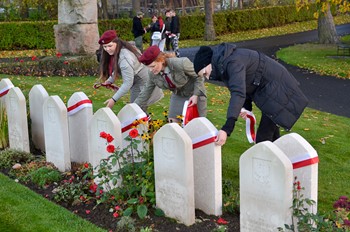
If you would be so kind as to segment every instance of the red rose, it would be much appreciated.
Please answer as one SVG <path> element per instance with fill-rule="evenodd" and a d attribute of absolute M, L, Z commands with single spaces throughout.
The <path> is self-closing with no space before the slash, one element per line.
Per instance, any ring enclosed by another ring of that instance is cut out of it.
<path fill-rule="evenodd" d="M 138 130 L 137 129 L 133 129 L 129 132 L 129 136 L 132 138 L 136 138 L 138 135 Z"/>
<path fill-rule="evenodd" d="M 84 168 L 89 168 L 89 164 L 88 163 L 84 163 Z"/>
<path fill-rule="evenodd" d="M 32 56 L 31 60 L 34 61 L 35 61 L 37 57 L 36 56 Z"/>
<path fill-rule="evenodd" d="M 89 188 L 92 193 L 95 193 L 97 191 L 97 187 L 98 187 L 96 183 L 92 183 L 94 184 L 91 184 Z"/>
<path fill-rule="evenodd" d="M 114 140 L 113 136 L 112 136 L 109 134 L 108 133 L 106 139 L 108 143 L 112 142 Z"/>
<path fill-rule="evenodd" d="M 107 151 L 110 153 L 114 153 L 115 149 L 115 148 L 113 144 L 109 144 L 107 147 Z"/>
<path fill-rule="evenodd" d="M 105 132 L 100 132 L 100 137 L 106 139 L 108 134 Z"/>
<path fill-rule="evenodd" d="M 56 53 L 56 57 L 59 58 L 63 55 L 60 53 Z"/>
<path fill-rule="evenodd" d="M 113 212 L 113 217 L 117 218 L 118 216 L 119 218 L 119 215 L 116 211 L 114 214 Z"/>

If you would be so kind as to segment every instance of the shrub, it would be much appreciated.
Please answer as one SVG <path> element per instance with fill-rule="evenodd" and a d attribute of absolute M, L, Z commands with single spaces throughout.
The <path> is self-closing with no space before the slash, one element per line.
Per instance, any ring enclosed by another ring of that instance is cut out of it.
<path fill-rule="evenodd" d="M 0 168 L 3 169 L 12 168 L 13 165 L 17 163 L 24 164 L 22 163 L 27 163 L 34 160 L 35 158 L 33 154 L 22 151 L 20 151 L 12 149 L 6 149 L 0 152 Z"/>
<path fill-rule="evenodd" d="M 45 166 L 33 171 L 30 175 L 31 177 L 32 182 L 36 184 L 41 187 L 44 187 L 45 185 L 60 181 L 62 177 L 60 171 L 51 167 L 47 167 Z"/>

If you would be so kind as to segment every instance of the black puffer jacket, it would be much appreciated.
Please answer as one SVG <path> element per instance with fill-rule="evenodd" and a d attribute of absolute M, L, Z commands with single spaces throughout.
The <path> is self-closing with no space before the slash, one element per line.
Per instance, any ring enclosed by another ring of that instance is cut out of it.
<path fill-rule="evenodd" d="M 299 84 L 291 73 L 283 66 L 274 60 L 259 52 L 242 48 L 237 48 L 232 44 L 223 43 L 213 49 L 213 55 L 211 63 L 213 68 L 211 76 L 211 79 L 222 80 L 228 88 L 231 95 L 227 113 L 227 120 L 222 129 L 230 135 L 233 130 L 241 109 L 251 99 L 261 111 L 270 118 L 273 122 L 289 131 L 302 113 L 308 102 L 306 97 L 299 88 Z"/>

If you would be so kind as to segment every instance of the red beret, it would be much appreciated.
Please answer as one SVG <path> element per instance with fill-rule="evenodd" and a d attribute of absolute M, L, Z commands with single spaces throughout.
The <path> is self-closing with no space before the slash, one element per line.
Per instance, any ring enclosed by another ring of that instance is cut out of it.
<path fill-rule="evenodd" d="M 158 56 L 160 54 L 160 50 L 158 46 L 156 45 L 152 45 L 154 46 L 151 46 L 139 57 L 139 61 L 144 64 L 147 65 L 151 64 Z"/>
<path fill-rule="evenodd" d="M 104 32 L 98 42 L 100 45 L 107 44 L 109 43 L 117 37 L 116 31 L 114 30 L 108 30 Z"/>

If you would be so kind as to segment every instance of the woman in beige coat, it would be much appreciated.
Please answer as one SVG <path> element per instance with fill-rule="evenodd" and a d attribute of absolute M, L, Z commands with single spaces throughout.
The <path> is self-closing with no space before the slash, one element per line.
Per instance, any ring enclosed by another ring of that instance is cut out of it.
<path fill-rule="evenodd" d="M 189 100 L 189 106 L 196 104 L 199 112 L 199 116 L 205 117 L 207 112 L 207 103 L 206 92 L 204 84 L 204 78 L 197 75 L 194 70 L 193 64 L 187 57 L 178 58 L 173 54 L 165 53 L 161 52 L 158 47 L 154 45 L 148 48 L 139 59 L 140 62 L 147 65 L 150 70 L 150 77 L 140 94 L 135 101 L 142 108 L 146 107 L 147 99 L 149 98 L 156 87 L 163 89 L 168 89 L 172 92 L 168 116 L 169 122 L 179 122 L 178 116 L 182 116 L 183 107 L 186 100 Z"/>

